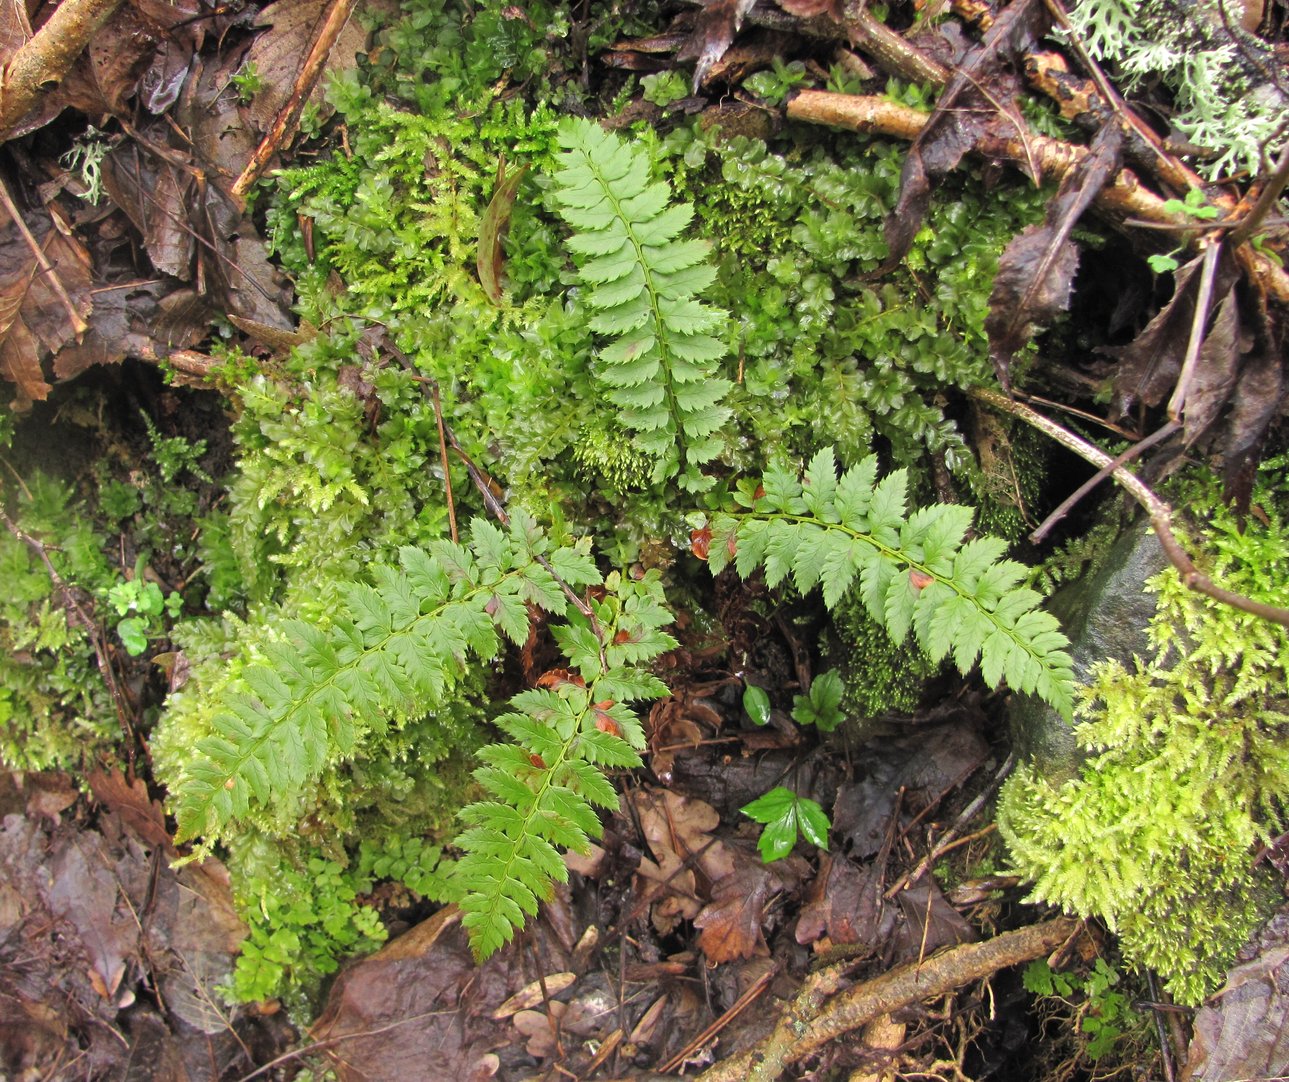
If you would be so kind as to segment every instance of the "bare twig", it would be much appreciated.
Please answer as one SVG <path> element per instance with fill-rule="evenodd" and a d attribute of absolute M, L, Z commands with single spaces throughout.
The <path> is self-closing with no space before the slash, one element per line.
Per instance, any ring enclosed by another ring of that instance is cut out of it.
<path fill-rule="evenodd" d="M 317 83 L 327 62 L 331 50 L 355 8 L 357 0 L 332 0 L 303 63 L 291 94 L 276 116 L 272 125 L 241 174 L 231 187 L 230 194 L 240 205 L 288 136 L 294 130 L 306 102 Z"/>
<path fill-rule="evenodd" d="M 1187 348 L 1175 388 L 1167 407 L 1168 416 L 1172 422 L 1180 423 L 1190 383 L 1204 342 L 1208 314 L 1212 303 L 1214 278 L 1222 247 L 1221 242 L 1212 242 L 1205 249 L 1200 281 Z"/>
<path fill-rule="evenodd" d="M 7 136 L 35 108 L 43 94 L 51 86 L 60 83 L 84 48 L 120 5 L 122 0 L 62 0 L 46 23 L 14 53 L 5 66 L 3 84 L 0 88 L 0 139 Z"/>
<path fill-rule="evenodd" d="M 1239 610 L 1289 627 L 1289 610 L 1266 604 L 1219 587 L 1198 570 L 1175 536 L 1172 526 L 1172 509 L 1138 478 L 1124 467 L 1113 468 L 1113 458 L 1050 419 L 996 391 L 976 387 L 969 392 L 974 397 L 1027 422 L 1088 461 L 1100 467 L 1112 467 L 1112 475 L 1146 510 L 1162 547 L 1179 574 L 1184 586 Z"/>
<path fill-rule="evenodd" d="M 1249 240 L 1276 205 L 1281 195 L 1289 183 L 1289 142 L 1287 142 L 1281 154 L 1273 175 L 1264 186 L 1253 207 L 1230 236 L 1231 243 L 1237 246 Z"/>
<path fill-rule="evenodd" d="M 933 849 L 925 855 L 916 867 L 905 875 L 884 893 L 884 898 L 890 900 L 903 890 L 915 884 L 934 864 L 945 853 L 956 844 L 954 840 L 981 809 L 1015 767 L 1015 754 L 1011 752 L 989 783 L 957 817 L 951 827 L 937 842 Z"/>
<path fill-rule="evenodd" d="M 1179 422 L 1169 421 L 1154 433 L 1136 442 L 1106 465 L 1068 497 L 1029 535 L 1030 541 L 1036 544 L 1041 543 L 1052 529 L 1068 514 L 1071 509 L 1104 480 L 1112 475 L 1115 470 L 1132 460 L 1178 431 L 1181 427 Z"/>
<path fill-rule="evenodd" d="M 844 973 L 839 969 L 824 970 L 808 979 L 771 1034 L 748 1051 L 720 1062 L 698 1077 L 698 1082 L 773 1082 L 786 1067 L 818 1051 L 824 1045 L 882 1015 L 889 1014 L 905 1006 L 940 995 L 1009 967 L 1043 956 L 1068 939 L 1080 925 L 1073 918 L 1063 917 L 1003 934 L 985 942 L 957 946 L 920 962 L 899 967 L 869 981 L 839 993 Z"/>
<path fill-rule="evenodd" d="M 913 140 L 928 121 L 928 114 L 877 97 L 805 90 L 788 103 L 787 114 L 790 119 Z M 1117 219 L 1128 217 L 1176 229 L 1180 239 L 1194 239 L 1187 227 L 1194 224 L 1190 218 L 1166 209 L 1164 199 L 1142 187 L 1131 171 L 1123 170 L 1097 195 L 1096 206 Z M 987 135 L 976 149 L 986 156 L 1023 164 L 1031 154 L 1039 161 L 1046 176 L 1061 179 L 1089 154 L 1086 148 L 1037 134 L 1022 139 Z M 1265 255 L 1245 247 L 1240 252 L 1243 264 L 1266 292 L 1281 303 L 1289 303 L 1289 273 Z"/>
<path fill-rule="evenodd" d="M 76 308 L 44 250 L 29 229 L 14 201 L 4 180 L 0 177 L 0 201 L 19 231 L 37 263 L 46 275 L 52 289 L 67 313 L 78 340 L 82 337 L 89 327 Z"/>
<path fill-rule="evenodd" d="M 457 525 L 445 431 L 438 385 L 436 383 L 431 386 L 431 394 L 436 420 L 444 481 L 451 540 L 456 544 L 459 540 Z"/>
<path fill-rule="evenodd" d="M 761 995 L 778 973 L 777 968 L 772 968 L 763 973 L 738 999 L 735 1003 L 710 1025 L 690 1041 L 672 1057 L 657 1069 L 665 1075 L 678 1069 L 688 1057 L 701 1050 L 748 1007 L 753 1001 Z"/>

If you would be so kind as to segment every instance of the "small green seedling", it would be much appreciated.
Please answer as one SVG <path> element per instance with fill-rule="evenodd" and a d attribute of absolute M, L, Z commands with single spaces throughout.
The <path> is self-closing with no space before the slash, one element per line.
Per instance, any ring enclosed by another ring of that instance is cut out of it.
<path fill-rule="evenodd" d="M 758 843 L 758 847 L 764 862 L 769 863 L 787 856 L 795 846 L 799 833 L 815 846 L 826 851 L 828 847 L 827 837 L 831 824 L 828 816 L 816 801 L 801 796 L 786 787 L 779 786 L 739 809 L 746 815 L 765 826 Z"/>
<path fill-rule="evenodd" d="M 1217 218 L 1219 214 L 1218 208 L 1207 203 L 1203 191 L 1198 188 L 1190 188 L 1183 199 L 1172 198 L 1163 202 L 1163 210 L 1170 213 L 1181 214 L 1199 220 L 1211 220 Z M 1180 264 L 1176 256 L 1183 250 L 1179 247 L 1166 254 L 1155 254 L 1147 257 L 1147 262 L 1156 273 L 1167 273 L 1177 270 Z"/>
<path fill-rule="evenodd" d="M 175 591 L 166 596 L 155 582 L 144 581 L 142 575 L 142 560 L 139 561 L 133 579 L 119 582 L 108 591 L 108 600 L 121 618 L 116 625 L 117 633 L 130 656 L 138 656 L 146 650 L 149 638 L 160 634 L 159 620 L 163 613 L 175 619 L 182 610 L 182 598 Z"/>
<path fill-rule="evenodd" d="M 742 700 L 744 710 L 755 725 L 764 726 L 769 722 L 771 713 L 771 705 L 768 693 L 763 689 L 751 684 L 746 684 Z"/>
<path fill-rule="evenodd" d="M 843 681 L 835 670 L 830 670 L 816 676 L 811 684 L 807 695 L 795 696 L 792 712 L 793 719 L 800 725 L 813 725 L 822 732 L 832 732 L 846 718 L 840 707 L 844 693 Z"/>

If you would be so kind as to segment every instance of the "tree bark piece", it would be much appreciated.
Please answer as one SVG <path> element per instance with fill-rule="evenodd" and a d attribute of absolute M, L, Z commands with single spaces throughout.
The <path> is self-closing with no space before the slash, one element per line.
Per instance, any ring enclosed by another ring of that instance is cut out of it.
<path fill-rule="evenodd" d="M 877 96 L 849 95 L 823 91 L 804 90 L 788 103 L 787 112 L 789 119 L 912 140 L 928 121 L 928 115 Z M 1117 220 L 1130 217 L 1174 229 L 1178 239 L 1190 245 L 1195 238 L 1193 218 L 1165 210 L 1163 198 L 1142 187 L 1132 171 L 1123 169 L 1095 200 L 1098 208 Z M 1087 156 L 1088 149 L 1035 133 L 1026 136 L 986 137 L 976 149 L 977 153 L 1024 167 L 1033 160 L 1047 176 L 1061 178 Z M 1241 260 L 1257 284 L 1273 299 L 1289 305 L 1289 274 L 1265 256 L 1245 246 L 1240 249 Z"/>
<path fill-rule="evenodd" d="M 5 137 L 36 105 L 45 90 L 61 81 L 85 47 L 120 5 L 121 0 L 63 0 L 40 30 L 11 57 L 0 76 L 0 138 Z"/>
<path fill-rule="evenodd" d="M 1074 918 L 1063 917 L 1002 934 L 988 941 L 958 946 L 918 963 L 909 963 L 832 997 L 843 979 L 839 969 L 824 970 L 810 978 L 771 1034 L 748 1051 L 722 1061 L 700 1075 L 697 1082 L 773 1082 L 786 1067 L 821 1049 L 825 1044 L 878 1018 L 915 1002 L 938 996 L 1003 969 L 1046 955 L 1071 937 L 1080 925 Z"/>

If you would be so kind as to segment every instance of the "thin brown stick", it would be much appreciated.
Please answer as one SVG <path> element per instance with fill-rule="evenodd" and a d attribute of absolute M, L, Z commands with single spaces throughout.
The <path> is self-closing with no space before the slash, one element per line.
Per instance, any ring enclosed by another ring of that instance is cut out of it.
<path fill-rule="evenodd" d="M 0 177 L 0 200 L 20 233 L 40 268 L 46 273 L 51 287 L 66 311 L 78 339 L 90 328 L 79 313 L 57 274 L 56 268 L 52 265 L 41 246 L 27 226 L 10 193 L 6 182 Z"/>
<path fill-rule="evenodd" d="M 1180 429 L 1180 424 L 1175 421 L 1169 421 L 1154 433 L 1136 442 L 1106 465 L 1068 497 L 1029 535 L 1030 541 L 1036 544 L 1041 543 L 1055 526 L 1090 492 L 1117 469 L 1139 456 Z"/>
<path fill-rule="evenodd" d="M 983 943 L 965 944 L 937 954 L 919 964 L 907 964 L 836 995 L 842 979 L 841 970 L 826 970 L 809 979 L 792 1004 L 784 1013 L 772 1033 L 748 1051 L 722 1061 L 698 1077 L 698 1082 L 774 1082 L 786 1067 L 820 1050 L 824 1045 L 884 1014 L 889 1014 L 911 1004 L 945 994 L 1003 969 L 1047 954 L 1070 937 L 1079 926 L 1073 918 L 1063 917 L 1005 933 Z"/>
<path fill-rule="evenodd" d="M 825 91 L 803 90 L 787 104 L 789 119 L 913 140 L 927 123 L 928 114 L 873 96 L 839 94 Z M 1176 229 L 1180 240 L 1189 242 L 1195 239 L 1186 227 L 1194 224 L 1184 215 L 1165 209 L 1164 199 L 1142 187 L 1133 173 L 1124 169 L 1097 195 L 1096 206 L 1116 219 L 1130 217 Z M 1025 163 L 1031 154 L 1038 160 L 1045 175 L 1060 180 L 1088 154 L 1088 149 L 1035 133 L 1023 141 L 1014 137 L 986 137 L 975 150 L 986 156 L 1018 164 Z M 1240 252 L 1243 263 L 1262 288 L 1279 302 L 1289 303 L 1289 273 L 1266 256 L 1245 246 Z"/>
<path fill-rule="evenodd" d="M 903 890 L 916 883 L 939 858 L 956 845 L 954 840 L 981 809 L 992 794 L 999 788 L 1015 766 L 1016 758 L 1014 752 L 1009 755 L 986 787 L 959 814 L 950 828 L 937 842 L 913 870 L 907 873 L 884 893 L 884 899 L 890 900 Z"/>
<path fill-rule="evenodd" d="M 3 84 L 0 88 L 0 138 L 7 138 L 11 132 L 37 105 L 47 88 L 60 83 L 84 48 L 120 5 L 122 0 L 63 0 L 40 30 L 16 51 L 5 66 Z"/>
<path fill-rule="evenodd" d="M 1216 268 L 1223 249 L 1220 242 L 1212 242 L 1207 244 L 1204 254 L 1200 281 L 1187 348 L 1175 388 L 1167 407 L 1168 418 L 1174 422 L 1180 422 L 1189 388 L 1205 337 L 1207 321 L 1213 298 L 1213 291 Z"/>
<path fill-rule="evenodd" d="M 715 1021 L 684 1046 L 681 1050 L 657 1069 L 664 1074 L 671 1073 L 681 1066 L 689 1056 L 700 1050 L 712 1040 L 750 1005 L 767 988 L 778 972 L 777 968 L 768 970 L 743 993 L 736 1002 Z"/>
<path fill-rule="evenodd" d="M 1272 177 L 1266 183 L 1249 213 L 1230 235 L 1231 244 L 1238 246 L 1249 240 L 1269 213 L 1275 208 L 1281 195 L 1289 183 L 1289 143 L 1287 143 L 1281 154 Z"/>
<path fill-rule="evenodd" d="M 241 174 L 231 188 L 230 195 L 240 205 L 288 136 L 295 128 L 305 104 L 321 76 L 331 50 L 355 8 L 357 0 L 332 0 L 302 65 L 291 94 L 279 111 L 270 128 Z"/>
<path fill-rule="evenodd" d="M 445 491 L 451 541 L 458 544 L 459 538 L 453 494 L 449 459 L 439 389 L 437 383 L 431 385 L 431 395 L 436 419 L 442 469 L 444 478 Z"/>
<path fill-rule="evenodd" d="M 1289 627 L 1289 610 L 1266 604 L 1219 587 L 1198 570 L 1175 536 L 1172 526 L 1172 509 L 1138 478 L 1124 467 L 1114 468 L 1112 457 L 1048 418 L 998 392 L 984 388 L 974 388 L 969 393 L 977 399 L 1022 419 L 1094 465 L 1112 468 L 1112 476 L 1147 512 L 1161 545 L 1186 587 L 1239 610 Z"/>

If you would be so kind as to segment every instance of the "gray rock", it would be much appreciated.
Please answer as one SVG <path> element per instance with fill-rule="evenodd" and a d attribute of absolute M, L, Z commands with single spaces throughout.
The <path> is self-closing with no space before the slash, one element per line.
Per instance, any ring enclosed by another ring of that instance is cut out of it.
<path fill-rule="evenodd" d="M 1076 681 L 1085 681 L 1092 666 L 1103 659 L 1114 658 L 1130 666 L 1133 655 L 1144 655 L 1148 644 L 1146 628 L 1156 609 L 1155 595 L 1145 590 L 1145 583 L 1169 563 L 1147 520 L 1143 519 L 1124 531 L 1094 568 L 1078 580 L 1058 590 L 1048 605 L 1070 639 Z M 1059 781 L 1076 774 L 1086 755 L 1075 744 L 1074 728 L 1049 706 L 1033 696 L 1015 695 L 1008 712 L 1016 754 L 1033 762 L 1050 780 Z"/>

